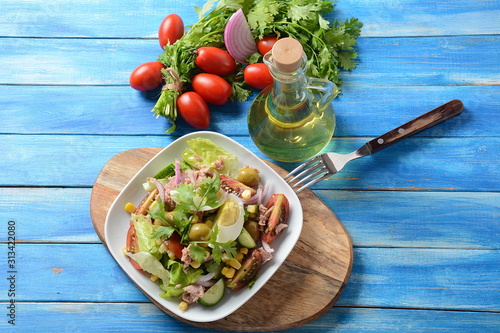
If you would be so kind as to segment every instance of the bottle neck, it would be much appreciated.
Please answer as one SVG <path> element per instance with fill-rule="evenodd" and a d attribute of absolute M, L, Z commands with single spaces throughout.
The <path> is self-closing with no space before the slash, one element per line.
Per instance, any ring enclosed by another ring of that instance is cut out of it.
<path fill-rule="evenodd" d="M 307 77 L 302 73 L 294 75 L 287 75 L 286 77 L 279 72 L 277 76 L 273 72 L 274 84 L 272 94 L 273 101 L 278 107 L 289 110 L 293 110 L 298 108 L 306 102 L 308 92 L 306 88 L 307 84 Z"/>
<path fill-rule="evenodd" d="M 300 126 L 311 118 L 311 110 L 307 107 L 307 103 L 309 96 L 309 92 L 307 88 L 308 82 L 308 78 L 305 74 L 306 60 L 304 56 L 302 64 L 296 71 L 289 73 L 285 73 L 278 70 L 274 65 L 272 55 L 266 54 L 264 61 L 268 66 L 273 77 L 274 81 L 273 86 L 267 101 L 267 110 L 272 121 L 283 127 L 291 127 Z"/>

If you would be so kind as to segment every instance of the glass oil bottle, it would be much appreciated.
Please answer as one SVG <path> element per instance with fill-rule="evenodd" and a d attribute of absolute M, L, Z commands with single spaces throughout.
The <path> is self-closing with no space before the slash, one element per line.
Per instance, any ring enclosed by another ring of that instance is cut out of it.
<path fill-rule="evenodd" d="M 275 82 L 261 91 L 251 105 L 248 116 L 248 126 L 250 135 L 257 147 L 268 156 L 276 160 L 286 162 L 295 162 L 304 160 L 314 156 L 322 150 L 332 138 L 336 124 L 334 111 L 331 101 L 339 93 L 335 84 L 327 80 L 307 77 L 305 74 L 307 61 L 302 45 L 297 40 L 290 38 L 284 38 L 277 41 L 271 51 L 264 56 L 264 61 L 268 66 Z"/>

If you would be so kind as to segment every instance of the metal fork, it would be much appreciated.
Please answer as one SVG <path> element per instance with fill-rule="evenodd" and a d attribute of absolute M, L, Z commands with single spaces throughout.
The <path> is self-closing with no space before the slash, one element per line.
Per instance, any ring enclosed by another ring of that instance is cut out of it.
<path fill-rule="evenodd" d="M 311 186 L 329 177 L 338 172 L 350 161 L 362 157 L 373 154 L 389 146 L 415 134 L 425 130 L 459 114 L 463 111 L 463 104 L 460 100 L 454 99 L 378 137 L 366 143 L 358 149 L 348 154 L 326 153 L 317 156 L 300 165 L 283 178 L 288 182 L 297 194 Z"/>

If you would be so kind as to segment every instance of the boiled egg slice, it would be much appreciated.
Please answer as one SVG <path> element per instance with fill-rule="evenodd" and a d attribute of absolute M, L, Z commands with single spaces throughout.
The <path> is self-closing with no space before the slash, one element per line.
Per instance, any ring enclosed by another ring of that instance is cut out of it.
<path fill-rule="evenodd" d="M 229 194 L 224 203 L 219 209 L 216 215 L 214 222 L 217 224 L 218 232 L 216 240 L 219 243 L 227 243 L 225 242 L 236 240 L 240 234 L 244 224 L 244 206 L 241 200 L 235 194 Z"/>

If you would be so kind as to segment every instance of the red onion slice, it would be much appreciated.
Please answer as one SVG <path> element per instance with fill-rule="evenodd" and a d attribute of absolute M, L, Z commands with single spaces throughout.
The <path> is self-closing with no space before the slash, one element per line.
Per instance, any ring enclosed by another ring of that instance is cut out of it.
<path fill-rule="evenodd" d="M 224 41 L 227 51 L 233 58 L 241 63 L 246 64 L 247 62 L 245 59 L 247 56 L 258 52 L 257 46 L 245 16 L 241 8 L 232 15 L 227 24 L 224 31 Z"/>

